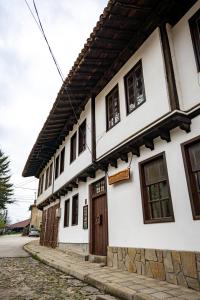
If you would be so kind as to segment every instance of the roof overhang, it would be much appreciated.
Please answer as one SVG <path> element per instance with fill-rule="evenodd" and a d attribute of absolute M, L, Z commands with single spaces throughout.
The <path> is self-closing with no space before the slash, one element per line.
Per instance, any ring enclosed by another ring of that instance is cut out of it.
<path fill-rule="evenodd" d="M 135 52 L 145 40 L 161 23 L 166 22 L 174 25 L 197 0 L 179 0 L 173 1 L 165 0 L 161 1 L 157 0 L 110 0 L 94 29 L 68 75 L 59 92 L 47 119 L 31 151 L 23 171 L 23 177 L 34 176 L 38 177 L 42 170 L 51 158 L 55 151 L 72 129 L 85 105 L 90 98 L 97 95 Z"/>

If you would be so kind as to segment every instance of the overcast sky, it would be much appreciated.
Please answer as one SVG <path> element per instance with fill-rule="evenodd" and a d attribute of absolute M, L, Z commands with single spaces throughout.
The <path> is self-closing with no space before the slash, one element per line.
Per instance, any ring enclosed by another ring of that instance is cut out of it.
<path fill-rule="evenodd" d="M 43 124 L 56 98 L 56 96 L 61 86 L 61 81 L 44 40 L 37 26 L 28 9 L 24 0 L 0 0 L 0 147 L 9 157 L 11 162 L 10 166 L 12 177 L 12 182 L 15 186 L 15 195 L 16 203 L 8 206 L 9 216 L 13 223 L 14 222 L 30 217 L 29 206 L 33 201 L 35 196 L 35 190 L 38 184 L 34 177 L 24 178 L 21 175 L 28 156 Z M 96 24 L 103 9 L 107 4 L 107 0 L 35 0 L 47 37 L 64 75 L 66 77 L 83 46 Z M 32 0 L 27 0 L 32 9 Z"/>

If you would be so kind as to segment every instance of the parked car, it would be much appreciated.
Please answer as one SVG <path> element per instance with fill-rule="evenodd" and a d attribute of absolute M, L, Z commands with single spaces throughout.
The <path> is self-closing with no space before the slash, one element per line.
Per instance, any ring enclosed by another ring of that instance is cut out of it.
<path fill-rule="evenodd" d="M 29 237 L 39 237 L 40 235 L 39 231 L 35 229 L 31 229 L 29 233 Z"/>

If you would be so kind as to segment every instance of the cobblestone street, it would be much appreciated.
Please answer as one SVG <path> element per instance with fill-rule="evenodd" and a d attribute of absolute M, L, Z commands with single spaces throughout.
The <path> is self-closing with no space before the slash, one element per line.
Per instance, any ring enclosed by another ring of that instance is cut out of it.
<path fill-rule="evenodd" d="M 102 294 L 99 290 L 84 283 L 72 277 L 43 264 L 36 260 L 30 257 L 25 257 L 21 258 L 0 258 L 0 299 L 5 300 L 28 300 L 32 299 L 43 300 L 50 299 L 54 300 L 67 299 L 88 299 L 92 295 Z"/>

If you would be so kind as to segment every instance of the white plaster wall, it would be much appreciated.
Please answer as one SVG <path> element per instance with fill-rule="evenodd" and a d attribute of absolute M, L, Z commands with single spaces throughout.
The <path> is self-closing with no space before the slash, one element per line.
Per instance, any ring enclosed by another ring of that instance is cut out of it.
<path fill-rule="evenodd" d="M 90 149 L 91 151 L 91 101 L 89 100 L 85 107 L 85 109 L 81 114 L 78 124 L 74 125 L 73 129 L 66 138 L 64 142 L 58 151 L 57 150 L 56 156 L 60 153 L 63 147 L 65 146 L 65 167 L 64 172 L 59 175 L 57 179 L 55 179 L 54 186 L 54 191 L 56 191 L 67 182 L 84 169 L 89 165 L 90 165 L 92 161 L 91 154 L 89 150 Z M 86 138 L 89 149 L 86 146 L 86 150 L 84 151 L 79 155 L 78 154 L 78 132 L 77 132 L 79 125 L 83 124 L 82 123 L 86 118 Z M 70 161 L 70 140 L 73 135 L 76 131 L 77 133 L 77 154 L 76 158 L 71 164 Z"/>
<path fill-rule="evenodd" d="M 61 208 L 61 216 L 59 224 L 59 228 L 58 241 L 60 243 L 88 243 L 88 230 L 83 229 L 83 207 L 85 204 L 85 200 L 86 198 L 88 203 L 88 192 L 87 183 L 80 183 L 78 189 L 73 189 L 73 191 L 62 197 L 61 198 L 60 206 Z M 72 219 L 72 197 L 77 194 L 79 195 L 78 220 L 78 225 L 73 226 L 71 225 Z M 64 210 L 65 200 L 68 200 L 66 199 L 70 199 L 70 206 L 69 223 L 69 227 L 64 227 Z"/>
<path fill-rule="evenodd" d="M 200 227 L 200 221 L 193 220 L 185 173 L 180 144 L 196 136 L 200 135 L 200 116 L 192 120 L 191 133 L 187 134 L 179 129 L 175 129 L 171 135 L 172 141 L 167 143 L 159 139 L 156 139 L 155 150 L 151 151 L 145 147 L 141 148 L 141 155 L 138 159 L 135 155 L 131 165 L 131 170 L 132 176 L 131 180 L 118 184 L 107 186 L 108 195 L 109 235 L 109 245 L 112 246 L 149 248 L 200 251 L 200 241 L 199 237 Z M 165 151 L 172 200 L 175 219 L 175 222 L 154 224 L 143 224 L 143 219 L 141 195 L 138 163 L 164 151 Z M 128 166 L 128 164 L 121 162 L 118 169 L 110 167 L 108 173 L 110 175 Z"/>
<path fill-rule="evenodd" d="M 83 229 L 83 207 L 85 204 L 85 199 L 87 199 L 88 209 L 88 229 L 89 227 L 89 185 L 93 182 L 98 180 L 104 176 L 105 176 L 105 173 L 101 171 L 96 172 L 96 177 L 97 178 L 93 179 L 88 178 L 86 183 L 83 182 L 79 183 L 78 189 L 73 189 L 73 191 L 68 193 L 66 196 L 61 197 L 60 208 L 61 206 L 61 217 L 59 223 L 59 227 L 58 242 L 61 243 L 88 243 L 89 241 L 89 230 L 87 230 Z M 78 225 L 75 226 L 71 226 L 72 216 L 72 197 L 77 194 L 79 194 L 79 208 L 78 221 Z M 64 204 L 66 199 L 70 199 L 70 206 L 69 223 L 69 227 L 64 227 Z"/>
<path fill-rule="evenodd" d="M 43 170 L 40 175 L 39 177 L 40 179 L 43 174 L 44 174 L 44 177 L 43 190 L 42 194 L 40 194 L 36 201 L 36 205 L 39 205 L 41 203 L 48 197 L 52 194 L 52 184 L 45 190 L 45 185 L 46 175 L 46 171 L 49 166 L 50 166 L 51 162 L 53 162 L 52 175 L 52 183 L 53 183 L 54 170 L 54 166 L 53 157 L 52 157 Z M 39 185 L 39 180 L 38 182 L 38 187 Z"/>
<path fill-rule="evenodd" d="M 180 108 L 183 110 L 187 110 L 196 105 L 200 103 L 200 75 L 197 71 L 194 52 L 192 42 L 189 25 L 188 21 L 195 13 L 200 7 L 200 1 L 197 2 L 185 15 L 171 30 L 171 35 L 173 46 L 172 53 L 174 53 L 173 62 L 174 62 L 175 74 L 179 89 L 178 90 L 179 99 L 180 103 Z"/>
<path fill-rule="evenodd" d="M 97 150 L 97 156 L 98 158 L 125 139 L 134 134 L 169 111 L 170 109 L 165 77 L 165 73 L 163 61 L 163 57 L 160 40 L 159 30 L 157 28 L 133 56 L 126 63 L 101 92 L 96 98 L 96 128 Z M 141 58 L 142 60 L 143 72 L 146 98 L 146 102 L 144 103 L 129 115 L 126 115 L 125 93 L 124 86 L 124 77 L 128 72 Z M 106 133 L 106 112 L 105 97 L 117 83 L 119 86 L 120 110 L 120 115 L 121 121 Z"/>

